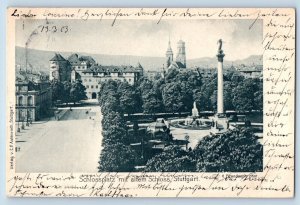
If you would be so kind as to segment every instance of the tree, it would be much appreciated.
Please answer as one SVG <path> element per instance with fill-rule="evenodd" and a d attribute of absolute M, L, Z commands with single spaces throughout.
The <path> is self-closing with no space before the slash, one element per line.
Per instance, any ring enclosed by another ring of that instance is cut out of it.
<path fill-rule="evenodd" d="M 102 149 L 100 157 L 99 165 L 98 170 L 99 168 L 99 172 L 129 172 L 134 171 L 135 160 L 135 156 L 133 151 L 129 148 L 131 147 L 125 145 L 121 143 L 117 143 L 115 144 L 108 144 Z"/>
<path fill-rule="evenodd" d="M 204 97 L 200 89 L 196 89 L 194 90 L 193 91 L 193 103 L 195 100 L 196 104 L 196 105 L 199 111 L 203 111 L 207 110 L 207 102 L 206 102 Z"/>
<path fill-rule="evenodd" d="M 218 110 L 217 109 L 217 107 L 218 99 L 217 101 L 218 95 L 217 97 L 218 93 L 217 95 L 218 91 L 216 90 L 215 89 L 210 97 L 211 104 L 214 111 Z"/>
<path fill-rule="evenodd" d="M 195 171 L 195 161 L 190 153 L 182 149 L 178 146 L 168 146 L 162 153 L 158 154 L 150 159 L 147 163 L 146 166 L 145 171 L 150 172 L 190 172 Z"/>
<path fill-rule="evenodd" d="M 67 104 L 67 106 L 70 101 L 70 97 L 71 83 L 67 81 L 64 81 L 63 84 L 63 99 L 62 97 L 63 102 Z"/>
<path fill-rule="evenodd" d="M 162 84 L 162 82 L 160 78 L 157 82 L 156 80 L 155 83 L 146 78 L 143 79 L 143 80 L 137 88 L 137 92 L 138 92 L 142 101 L 142 109 L 144 113 L 154 114 L 155 113 L 163 111 L 163 106 L 161 97 L 161 93 L 159 89 Z M 138 96 L 137 99 L 139 98 Z"/>
<path fill-rule="evenodd" d="M 63 101 L 64 97 L 64 87 L 63 83 L 59 82 L 61 81 L 56 80 L 52 80 L 50 83 L 52 91 L 52 100 L 55 102 L 59 100 Z"/>
<path fill-rule="evenodd" d="M 257 86 L 253 80 L 251 79 L 245 79 L 245 80 L 239 83 L 238 82 L 238 86 L 234 88 L 232 92 L 233 100 L 233 105 L 236 111 L 242 111 L 240 112 L 248 111 L 252 111 L 254 108 L 254 93 L 257 88 Z"/>
<path fill-rule="evenodd" d="M 257 110 L 262 111 L 263 109 L 263 91 L 261 90 L 259 90 L 255 92 L 254 95 L 254 105 L 255 103 L 254 108 Z"/>
<path fill-rule="evenodd" d="M 224 91 L 223 95 L 224 103 L 224 109 L 227 110 L 233 110 L 234 108 L 232 101 L 232 89 L 234 88 L 233 84 L 229 81 L 224 81 Z"/>
<path fill-rule="evenodd" d="M 118 93 L 120 97 L 119 99 L 121 108 L 124 113 L 130 114 L 134 113 L 137 109 L 136 110 L 137 101 L 137 97 L 134 88 L 126 82 L 120 82 L 118 89 Z"/>
<path fill-rule="evenodd" d="M 184 98 L 184 94 L 181 89 L 180 84 L 177 82 L 173 82 L 171 83 L 167 83 L 164 88 L 162 94 L 164 106 L 166 110 L 167 111 L 172 112 L 172 113 L 185 111 Z"/>
<path fill-rule="evenodd" d="M 142 96 L 143 104 L 143 109 L 144 113 L 154 114 L 162 111 L 162 106 L 163 108 L 162 102 L 159 98 L 155 90 L 149 90 L 148 92 L 144 92 Z"/>
<path fill-rule="evenodd" d="M 173 81 L 177 78 L 176 77 L 179 73 L 178 69 L 169 69 L 167 73 L 165 78 L 166 82 L 166 83 L 175 82 Z"/>
<path fill-rule="evenodd" d="M 263 146 L 257 141 L 257 137 L 253 133 L 250 128 L 243 128 L 241 129 L 231 130 L 221 135 L 215 135 L 204 137 L 198 144 L 194 150 L 195 157 L 197 161 L 196 167 L 197 171 L 206 172 L 251 172 L 262 171 L 263 167 Z"/>
<path fill-rule="evenodd" d="M 105 82 L 103 82 L 102 81 L 101 86 L 99 94 L 99 103 L 102 108 L 102 106 L 105 102 L 106 103 L 107 96 L 112 96 L 116 99 L 118 99 L 119 98 L 117 90 L 117 82 L 113 80 L 109 80 Z"/>
<path fill-rule="evenodd" d="M 256 81 L 256 86 L 257 84 L 256 91 L 254 93 L 254 109 L 261 111 L 263 110 L 263 82 L 261 81 Z"/>
<path fill-rule="evenodd" d="M 70 93 L 70 101 L 74 103 L 75 106 L 75 103 L 80 101 L 81 100 L 87 99 L 86 93 L 86 89 L 85 86 L 83 86 L 81 81 L 79 80 L 77 80 L 71 84 Z"/>

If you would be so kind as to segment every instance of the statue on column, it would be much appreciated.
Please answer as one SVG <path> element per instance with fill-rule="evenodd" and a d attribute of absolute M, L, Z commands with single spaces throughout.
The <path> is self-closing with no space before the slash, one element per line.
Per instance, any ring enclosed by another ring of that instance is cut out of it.
<path fill-rule="evenodd" d="M 222 46 L 223 42 L 222 39 L 219 39 L 217 43 L 218 45 L 218 54 L 219 54 L 223 53 Z"/>
<path fill-rule="evenodd" d="M 219 39 L 217 43 L 218 45 L 218 51 L 217 55 L 218 59 L 219 62 L 223 62 L 223 58 L 225 55 L 223 52 L 222 48 L 223 40 L 221 39 Z"/>

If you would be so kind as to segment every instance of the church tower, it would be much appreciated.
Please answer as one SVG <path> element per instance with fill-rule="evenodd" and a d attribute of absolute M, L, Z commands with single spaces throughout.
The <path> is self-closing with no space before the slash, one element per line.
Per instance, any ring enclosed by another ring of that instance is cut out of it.
<path fill-rule="evenodd" d="M 169 38 L 168 47 L 168 48 L 166 52 L 166 68 L 168 68 L 170 66 L 173 61 L 173 52 L 171 46 L 170 40 Z"/>
<path fill-rule="evenodd" d="M 181 40 L 179 40 L 177 44 L 177 51 L 176 62 L 178 62 L 183 63 L 181 64 L 185 67 L 182 68 L 186 68 L 186 57 L 185 46 L 185 42 Z"/>

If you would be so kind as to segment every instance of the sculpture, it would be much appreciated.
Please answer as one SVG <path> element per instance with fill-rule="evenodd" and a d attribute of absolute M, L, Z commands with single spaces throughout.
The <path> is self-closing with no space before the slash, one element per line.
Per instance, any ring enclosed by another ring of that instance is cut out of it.
<path fill-rule="evenodd" d="M 194 101 L 192 112 L 192 117 L 199 117 L 199 113 L 197 107 L 196 106 L 196 102 Z"/>
<path fill-rule="evenodd" d="M 219 39 L 217 43 L 219 45 L 218 48 L 218 53 L 222 53 L 223 52 L 222 49 L 222 43 L 223 45 L 222 39 Z"/>

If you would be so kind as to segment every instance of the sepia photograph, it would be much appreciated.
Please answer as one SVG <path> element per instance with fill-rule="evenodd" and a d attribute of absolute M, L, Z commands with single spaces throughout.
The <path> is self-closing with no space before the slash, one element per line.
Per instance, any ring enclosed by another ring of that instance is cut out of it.
<path fill-rule="evenodd" d="M 263 21 L 259 19 L 249 28 L 254 20 L 248 19 L 200 19 L 164 20 L 158 24 L 156 20 L 134 19 L 117 21 L 92 19 L 85 21 L 80 20 L 50 19 L 17 19 L 15 25 L 15 131 L 16 173 L 45 172 L 60 173 L 135 172 L 263 172 L 263 166 L 263 32 Z"/>

